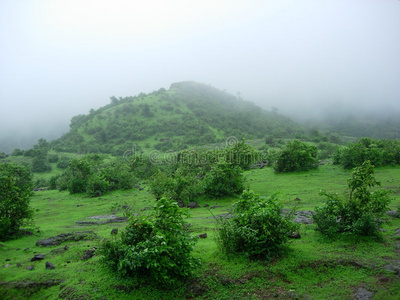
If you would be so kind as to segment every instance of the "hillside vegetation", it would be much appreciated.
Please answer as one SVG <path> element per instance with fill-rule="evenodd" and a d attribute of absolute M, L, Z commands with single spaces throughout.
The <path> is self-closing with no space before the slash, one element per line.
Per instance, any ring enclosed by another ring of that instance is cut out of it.
<path fill-rule="evenodd" d="M 116 155 L 121 155 L 135 144 L 137 150 L 155 149 L 160 151 L 179 150 L 189 147 L 225 141 L 227 137 L 234 136 L 238 139 L 263 139 L 267 136 L 283 138 L 288 137 L 300 137 L 306 133 L 301 126 L 288 118 L 273 112 L 263 110 L 251 103 L 207 85 L 191 82 L 173 83 L 169 90 L 162 89 L 147 95 L 142 93 L 134 97 L 116 98 L 112 96 L 110 104 L 96 110 L 92 110 L 88 115 L 79 115 L 72 118 L 69 132 L 65 134 L 59 139 L 52 142 L 51 146 L 58 151 L 85 153 L 110 153 Z"/>

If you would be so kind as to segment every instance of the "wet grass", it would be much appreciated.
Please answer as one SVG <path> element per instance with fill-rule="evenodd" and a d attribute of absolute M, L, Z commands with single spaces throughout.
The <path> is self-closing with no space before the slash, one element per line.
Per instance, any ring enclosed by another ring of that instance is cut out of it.
<path fill-rule="evenodd" d="M 282 257 L 273 261 L 250 261 L 243 257 L 224 257 L 218 250 L 214 239 L 215 235 L 214 215 L 228 213 L 233 199 L 203 199 L 199 201 L 200 208 L 189 210 L 191 217 L 188 221 L 194 235 L 207 233 L 207 238 L 199 239 L 193 254 L 202 259 L 203 265 L 196 273 L 195 278 L 182 282 L 182 287 L 172 290 L 150 286 L 135 287 L 130 280 L 111 273 L 100 264 L 101 257 L 96 251 L 94 257 L 84 260 L 82 258 L 86 250 L 101 246 L 102 240 L 111 238 L 110 232 L 113 227 L 122 230 L 127 223 L 113 223 L 101 225 L 78 225 L 76 221 L 88 220 L 87 217 L 111 214 L 123 216 L 122 204 L 130 206 L 135 213 L 144 213 L 144 209 L 154 206 L 153 196 L 146 190 L 117 191 L 98 198 L 89 198 L 84 195 L 70 195 L 66 192 L 50 191 L 36 192 L 31 205 L 38 210 L 35 217 L 36 227 L 34 235 L 2 243 L 0 249 L 0 298 L 5 299 L 80 299 L 284 299 L 353 299 L 358 289 L 363 288 L 373 293 L 376 299 L 398 299 L 400 295 L 399 275 L 387 269 L 387 265 L 398 263 L 400 259 L 400 240 L 394 236 L 395 230 L 400 227 L 400 219 L 388 218 L 383 225 L 383 240 L 345 236 L 334 240 L 325 238 L 315 231 L 314 225 L 301 225 L 301 239 L 292 240 L 289 251 Z M 344 194 L 350 173 L 336 166 L 324 165 L 317 170 L 306 173 L 277 175 L 269 168 L 247 171 L 245 175 L 250 188 L 261 195 L 269 195 L 280 190 L 282 201 L 287 208 L 297 205 L 300 210 L 312 210 L 324 201 L 318 193 L 323 189 Z M 92 230 L 97 235 L 95 239 L 73 242 L 69 241 L 57 246 L 45 247 L 36 246 L 36 241 L 63 233 Z M 382 183 L 382 187 L 400 190 L 400 167 L 377 168 L 376 176 Z M 394 210 L 400 203 L 400 193 L 396 192 L 391 206 Z M 43 261 L 30 262 L 31 258 L 38 253 L 47 255 Z M 45 270 L 45 261 L 49 261 L 55 265 L 55 270 Z M 25 270 L 29 266 L 34 266 L 33 270 Z"/>

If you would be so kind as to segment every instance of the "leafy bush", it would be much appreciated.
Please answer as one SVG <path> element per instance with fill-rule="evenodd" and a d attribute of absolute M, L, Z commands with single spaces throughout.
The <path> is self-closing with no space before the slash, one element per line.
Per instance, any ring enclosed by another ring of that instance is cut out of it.
<path fill-rule="evenodd" d="M 58 162 L 59 158 L 60 157 L 56 154 L 49 154 L 48 157 L 48 162 L 50 163 L 54 163 Z"/>
<path fill-rule="evenodd" d="M 241 168 L 225 161 L 221 160 L 212 167 L 210 171 L 206 173 L 203 180 L 204 188 L 204 193 L 209 196 L 214 197 L 219 197 L 232 196 L 236 194 L 240 194 L 244 188 L 244 179 Z"/>
<path fill-rule="evenodd" d="M 32 194 L 32 190 L 33 186 L 32 181 L 32 174 L 26 167 L 18 165 L 1 163 L 0 166 L 0 240 L 3 241 L 12 238 L 18 231 L 21 226 L 32 220 L 33 215 L 33 211 L 31 207 L 29 198 Z"/>
<path fill-rule="evenodd" d="M 356 167 L 368 160 L 375 166 L 395 165 L 400 164 L 400 141 L 396 140 L 374 140 L 370 138 L 364 138 L 355 143 L 351 144 L 346 147 L 342 147 L 337 150 L 334 156 L 334 163 L 342 165 L 344 168 L 348 169 Z"/>
<path fill-rule="evenodd" d="M 89 196 L 94 197 L 100 196 L 108 191 L 109 184 L 107 180 L 102 176 L 97 174 L 92 174 L 89 178 L 86 185 L 86 192 Z"/>
<path fill-rule="evenodd" d="M 239 201 L 233 204 L 232 218 L 221 218 L 217 219 L 217 244 L 224 254 L 242 253 L 251 258 L 265 258 L 269 259 L 281 255 L 285 249 L 288 239 L 288 235 L 294 232 L 298 229 L 298 225 L 291 220 L 293 214 L 282 215 L 282 205 L 277 202 L 276 195 L 266 198 L 255 194 L 249 191 L 244 191 Z"/>
<path fill-rule="evenodd" d="M 355 168 L 352 174 L 352 178 L 348 180 L 349 194 L 348 199 L 342 199 L 336 194 L 322 192 L 321 194 L 327 196 L 328 200 L 323 207 L 316 207 L 316 213 L 313 217 L 319 231 L 326 235 L 331 236 L 337 233 L 343 233 L 370 236 L 377 236 L 379 233 L 380 217 L 388 211 L 388 206 L 390 202 L 389 191 L 382 189 L 371 191 L 374 186 L 380 186 L 380 184 L 374 177 L 374 168 L 368 160 L 359 167 Z"/>
<path fill-rule="evenodd" d="M 143 282 L 148 282 L 163 285 L 171 285 L 179 283 L 183 279 L 189 277 L 199 264 L 199 260 L 193 257 L 191 253 L 196 241 L 189 233 L 184 219 L 186 215 L 177 205 L 174 201 L 166 198 L 161 198 L 156 204 L 150 214 L 146 216 L 132 216 L 128 225 L 118 241 L 108 241 L 103 244 L 102 251 L 104 255 L 103 263 L 122 277 L 129 276 L 134 278 L 138 283 Z"/>
<path fill-rule="evenodd" d="M 306 171 L 312 169 L 317 168 L 318 164 L 317 157 L 317 147 L 301 142 L 297 140 L 291 142 L 289 141 L 284 149 L 279 154 L 274 167 L 274 170 L 279 173 L 283 172 Z"/>
<path fill-rule="evenodd" d="M 182 201 L 185 203 L 192 201 L 197 197 L 202 194 L 204 190 L 201 182 L 199 177 L 196 172 L 198 170 L 190 170 L 189 168 L 180 166 L 175 172 L 169 173 L 164 171 L 160 171 L 152 177 L 152 180 L 150 184 L 151 191 L 155 196 L 157 200 L 164 196 L 173 199 L 177 201 Z"/>
<path fill-rule="evenodd" d="M 61 169 L 65 169 L 68 168 L 70 161 L 70 159 L 68 157 L 62 156 L 59 160 L 57 164 L 57 167 Z"/>

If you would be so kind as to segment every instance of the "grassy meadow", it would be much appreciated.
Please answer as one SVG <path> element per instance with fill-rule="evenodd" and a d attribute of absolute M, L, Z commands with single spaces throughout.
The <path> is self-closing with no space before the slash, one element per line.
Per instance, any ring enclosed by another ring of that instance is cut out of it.
<path fill-rule="evenodd" d="M 234 198 L 218 199 L 203 199 L 198 202 L 200 207 L 189 211 L 192 216 L 187 220 L 194 235 L 207 233 L 207 238 L 198 240 L 193 255 L 202 259 L 202 266 L 193 278 L 183 282 L 181 288 L 171 290 L 149 286 L 136 287 L 128 278 L 121 278 L 105 269 L 100 263 L 101 258 L 97 249 L 92 258 L 82 260 L 85 250 L 101 247 L 102 240 L 113 238 L 110 233 L 114 227 L 122 231 L 127 223 L 112 223 L 100 225 L 82 225 L 75 222 L 92 220 L 87 217 L 115 214 L 119 216 L 123 215 L 122 205 L 128 205 L 133 209 L 133 213 L 142 214 L 154 204 L 154 199 L 145 183 L 141 183 L 145 190 L 118 191 L 95 198 L 55 191 L 37 191 L 31 200 L 31 205 L 36 210 L 34 235 L 0 244 L 0 299 L 7 299 L 186 299 L 354 299 L 364 292 L 376 299 L 400 299 L 400 283 L 398 271 L 400 263 L 400 237 L 396 237 L 395 229 L 400 228 L 400 219 L 388 217 L 383 226 L 383 239 L 348 237 L 332 240 L 325 238 L 316 231 L 314 224 L 302 224 L 300 228 L 301 238 L 291 240 L 290 249 L 286 255 L 273 261 L 250 261 L 242 257 L 225 257 L 218 251 L 215 241 L 215 221 L 213 216 L 229 212 Z M 279 191 L 285 208 L 295 207 L 299 210 L 312 210 L 325 201 L 318 193 L 323 190 L 344 194 L 351 172 L 327 163 L 310 172 L 289 174 L 275 174 L 271 168 L 256 169 L 244 172 L 248 188 L 261 195 L 267 196 Z M 391 208 L 395 211 L 400 204 L 400 166 L 376 168 L 376 178 L 382 183 L 382 187 L 394 190 Z M 36 241 L 63 233 L 77 232 L 92 231 L 97 235 L 93 240 L 68 241 L 57 246 L 47 247 L 35 246 Z M 38 253 L 46 255 L 44 260 L 31 262 L 31 258 Z M 56 267 L 52 270 L 44 269 L 47 260 Z M 27 266 L 33 266 L 33 270 L 27 270 Z"/>

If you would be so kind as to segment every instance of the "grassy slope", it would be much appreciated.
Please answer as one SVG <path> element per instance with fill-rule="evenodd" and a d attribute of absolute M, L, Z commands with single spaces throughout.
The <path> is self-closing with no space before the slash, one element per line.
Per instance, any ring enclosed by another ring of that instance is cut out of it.
<path fill-rule="evenodd" d="M 302 238 L 291 243 L 291 250 L 284 258 L 271 262 L 251 262 L 240 258 L 224 259 L 217 250 L 214 240 L 214 225 L 210 214 L 226 213 L 234 199 L 212 200 L 202 200 L 201 205 L 221 206 L 212 210 L 202 207 L 190 211 L 193 234 L 208 233 L 208 239 L 199 239 L 194 254 L 203 259 L 203 266 L 197 273 L 197 279 L 192 282 L 187 292 L 184 288 L 176 291 L 160 290 L 149 287 L 137 289 L 130 286 L 129 280 L 117 278 L 98 264 L 100 257 L 96 256 L 84 262 L 80 259 L 84 251 L 100 244 L 102 238 L 110 238 L 110 230 L 117 227 L 122 229 L 126 224 L 113 224 L 79 227 L 74 222 L 94 215 L 109 214 L 114 203 L 126 203 L 140 213 L 142 208 L 153 206 L 154 200 L 146 189 L 142 191 L 135 190 L 111 193 L 100 198 L 87 198 L 81 195 L 70 195 L 64 192 L 51 191 L 37 192 L 32 199 L 32 207 L 39 209 L 35 219 L 41 231 L 35 235 L 4 243 L 0 250 L 2 265 L 12 264 L 8 267 L 0 267 L 0 282 L 23 282 L 29 280 L 44 282 L 50 279 L 64 280 L 61 284 L 45 289 L 9 288 L 0 285 L 0 298 L 13 299 L 23 299 L 29 296 L 34 299 L 55 299 L 59 296 L 72 299 L 82 297 L 87 299 L 177 299 L 191 296 L 206 299 L 260 299 L 296 297 L 310 299 L 352 299 L 356 288 L 363 287 L 374 292 L 377 299 L 398 299 L 400 295 L 400 283 L 397 276 L 383 269 L 391 260 L 399 260 L 398 240 L 393 237 L 394 229 L 400 227 L 400 219 L 393 219 L 383 225 L 385 239 L 383 243 L 367 239 L 345 238 L 339 241 L 328 241 L 314 231 L 314 225 L 301 225 Z M 286 207 L 298 204 L 300 209 L 312 209 L 323 201 L 317 193 L 322 189 L 343 193 L 350 174 L 333 165 L 327 165 L 314 172 L 284 175 L 274 174 L 270 168 L 245 172 L 250 188 L 265 196 L 279 190 Z M 35 247 L 36 240 L 63 233 L 84 230 L 94 230 L 100 238 L 92 241 L 72 242 L 48 248 Z M 383 187 L 396 189 L 392 208 L 400 205 L 400 167 L 385 167 L 377 170 L 376 175 Z M 44 261 L 29 262 L 36 252 L 46 254 L 45 260 L 55 264 L 56 270 L 45 270 Z M 51 250 L 61 248 L 66 244 L 70 248 L 62 254 L 50 254 Z M 25 270 L 28 265 L 34 265 L 35 269 L 31 271 Z M 293 201 L 297 196 L 302 201 Z M 23 267 L 16 267 L 17 262 Z"/>

